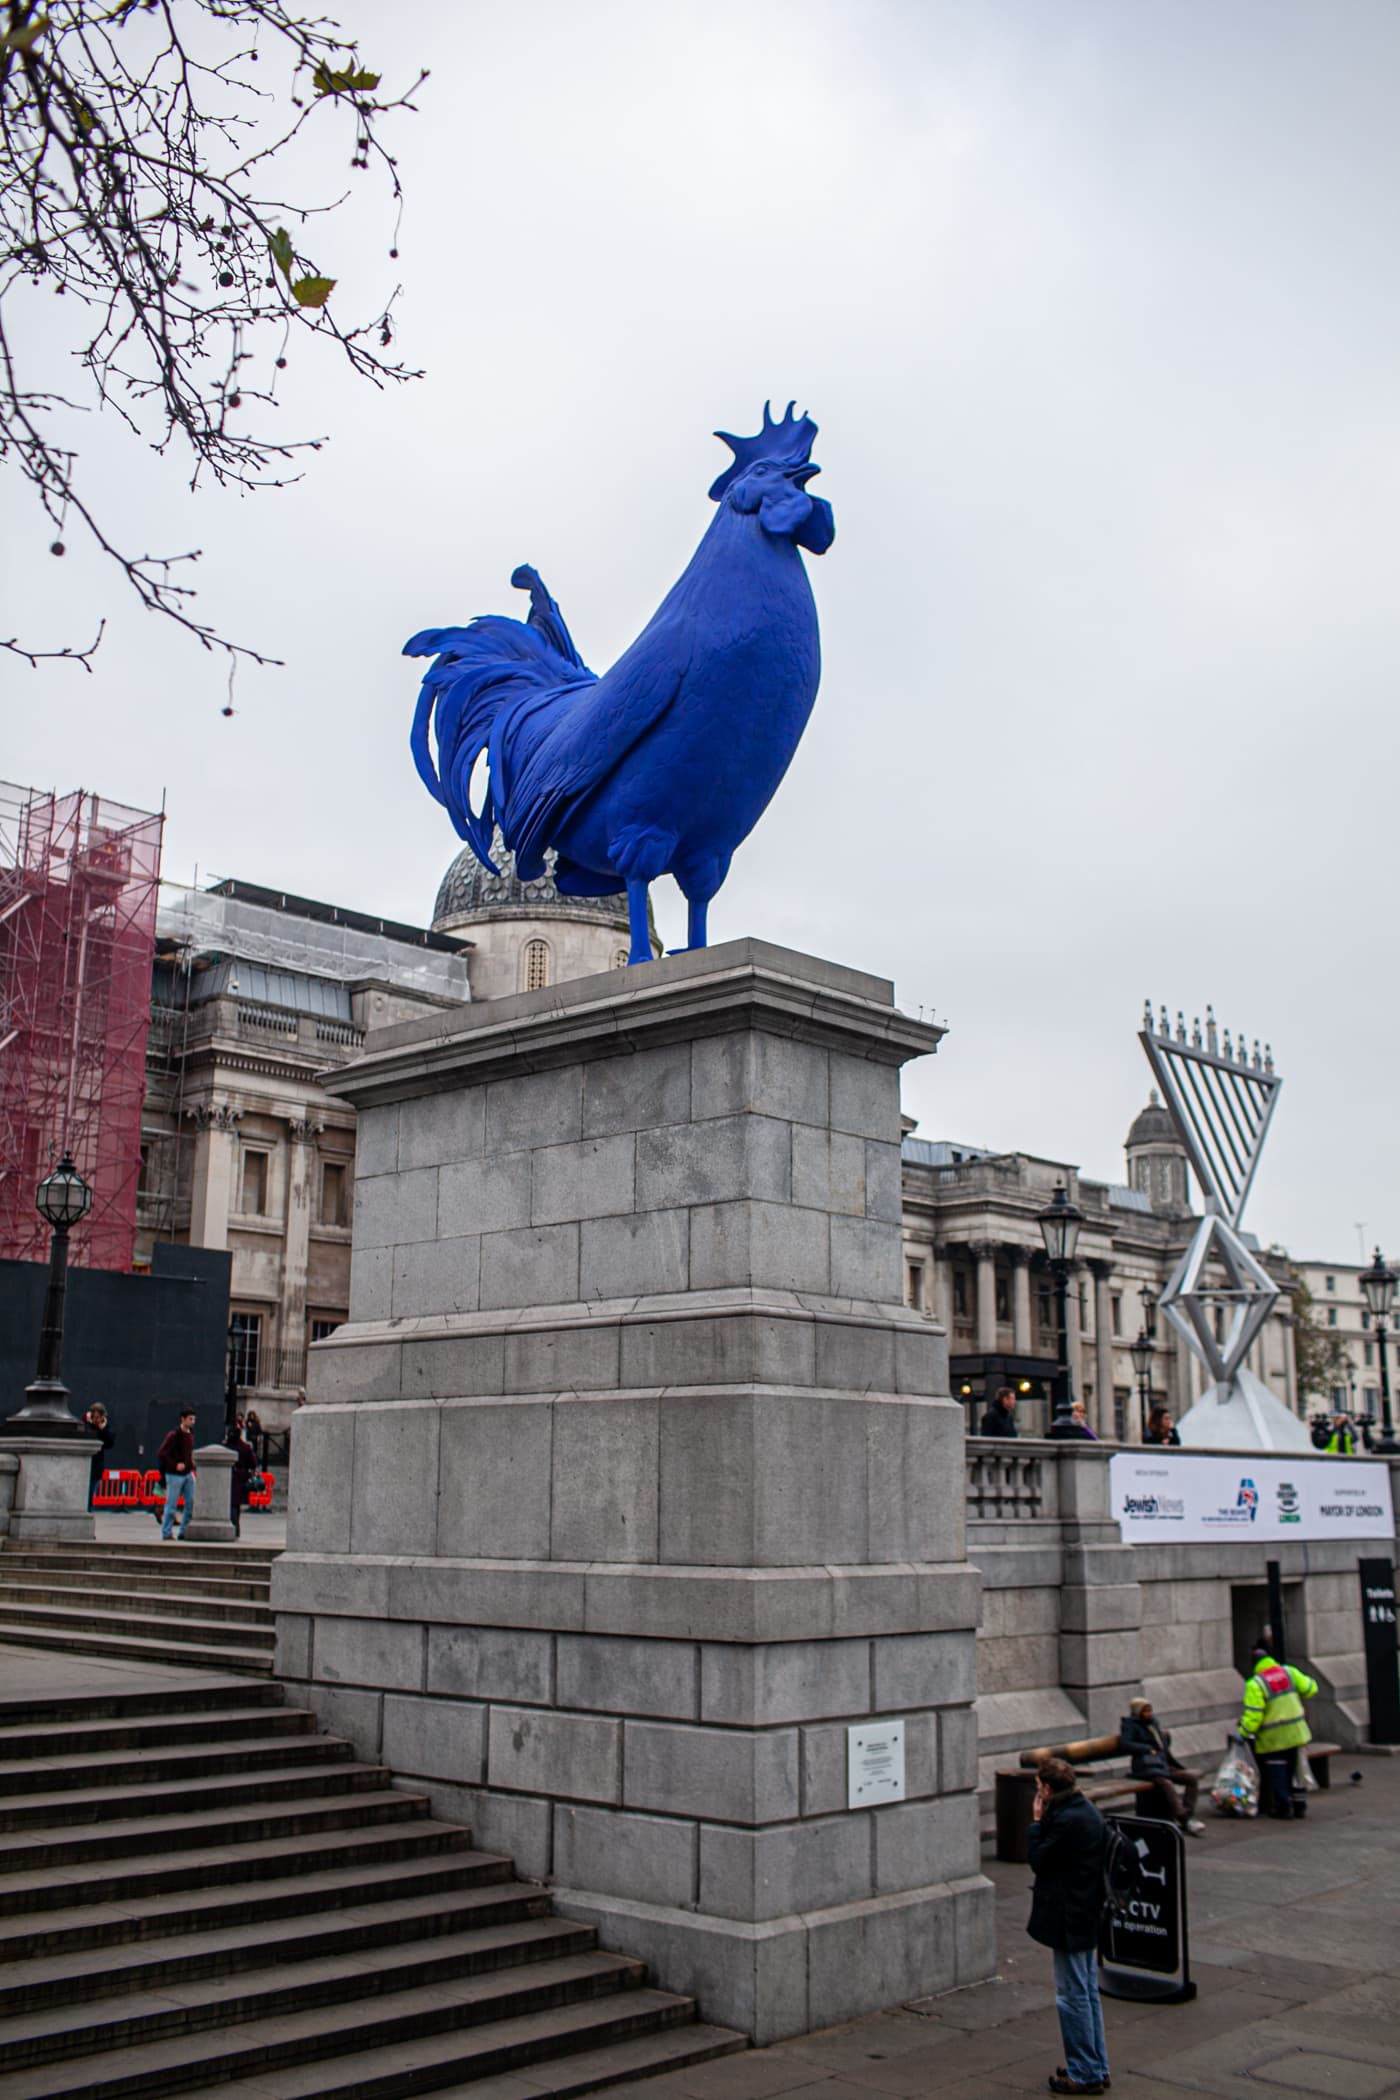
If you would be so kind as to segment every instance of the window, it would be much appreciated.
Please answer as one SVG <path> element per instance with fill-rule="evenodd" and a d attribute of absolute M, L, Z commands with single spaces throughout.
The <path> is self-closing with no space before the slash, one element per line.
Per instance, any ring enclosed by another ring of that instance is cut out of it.
<path fill-rule="evenodd" d="M 149 1192 L 150 1184 L 151 1146 L 147 1143 L 141 1143 L 139 1157 L 140 1163 L 137 1184 L 138 1196 Z"/>
<path fill-rule="evenodd" d="M 1378 1411 L 1379 1390 L 1373 1386 L 1365 1386 L 1363 1391 L 1364 1410 L 1369 1419 L 1375 1420 Z"/>
<path fill-rule="evenodd" d="M 1113 1438 L 1120 1443 L 1127 1441 L 1127 1427 L 1130 1398 L 1130 1390 L 1125 1387 L 1115 1387 L 1113 1398 Z"/>
<path fill-rule="evenodd" d="M 548 943 L 542 939 L 536 938 L 526 942 L 522 951 L 521 968 L 521 989 L 527 991 L 544 988 L 550 983 L 550 955 Z"/>
<path fill-rule="evenodd" d="M 953 1294 L 955 1318 L 964 1319 L 969 1317 L 969 1297 L 967 1271 L 956 1268 L 953 1272 Z"/>
<path fill-rule="evenodd" d="M 1110 1298 L 1111 1314 L 1111 1334 L 1116 1337 L 1121 1335 L 1122 1331 L 1121 1319 L 1122 1315 L 1122 1298 L 1120 1293 L 1112 1293 Z"/>
<path fill-rule="evenodd" d="M 1369 1331 L 1371 1323 L 1371 1317 L 1369 1311 L 1363 1311 L 1361 1314 L 1361 1326 L 1364 1331 Z"/>
<path fill-rule="evenodd" d="M 256 1387 L 258 1380 L 262 1316 L 256 1313 L 234 1312 L 231 1317 L 230 1330 L 230 1344 L 234 1382 L 241 1387 Z"/>
<path fill-rule="evenodd" d="M 1336 1280 L 1334 1275 L 1327 1275 L 1325 1279 L 1325 1287 L 1327 1292 L 1331 1293 L 1335 1291 L 1336 1285 Z"/>
<path fill-rule="evenodd" d="M 267 1213 L 269 1157 L 268 1152 L 244 1148 L 240 1211 L 246 1214 L 264 1217 Z"/>
<path fill-rule="evenodd" d="M 612 966 L 615 970 L 625 968 L 629 965 L 629 949 L 621 948 L 614 952 Z"/>
<path fill-rule="evenodd" d="M 998 1273 L 995 1280 L 995 1316 L 998 1323 L 1004 1324 L 1009 1323 L 1011 1316 L 1009 1281 L 1004 1274 Z"/>
<path fill-rule="evenodd" d="M 314 1343 L 326 1339 L 335 1332 L 343 1322 L 337 1318 L 313 1317 L 310 1322 L 310 1341 Z"/>
<path fill-rule="evenodd" d="M 1369 1369 L 1373 1367 L 1374 1359 L 1374 1345 L 1370 1342 L 1366 1342 L 1363 1346 L 1363 1354 L 1364 1366 Z"/>
<path fill-rule="evenodd" d="M 911 1309 L 922 1312 L 925 1308 L 925 1270 L 923 1262 L 906 1262 L 906 1282 L 905 1303 Z"/>
<path fill-rule="evenodd" d="M 326 1160 L 322 1164 L 320 1221 L 324 1226 L 343 1227 L 348 1221 L 348 1166 L 346 1162 Z"/>
<path fill-rule="evenodd" d="M 1327 1309 L 1327 1324 L 1329 1328 L 1334 1328 L 1338 1325 L 1337 1318 L 1337 1310 L 1334 1306 Z"/>

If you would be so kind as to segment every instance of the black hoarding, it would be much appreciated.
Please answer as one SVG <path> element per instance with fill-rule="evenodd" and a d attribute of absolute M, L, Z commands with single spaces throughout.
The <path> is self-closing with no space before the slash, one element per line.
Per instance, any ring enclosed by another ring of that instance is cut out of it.
<path fill-rule="evenodd" d="M 1184 1838 L 1176 1823 L 1124 1815 L 1107 1818 L 1128 1843 L 1131 1865 L 1116 1908 L 1106 1910 L 1099 1947 L 1100 1986 L 1104 1994 L 1123 1998 L 1185 2001 L 1197 1995 L 1189 1974 Z"/>
<path fill-rule="evenodd" d="M 1400 1744 L 1400 1664 L 1398 1660 L 1395 1573 L 1391 1559 L 1361 1559 L 1358 1564 L 1361 1593 L 1371 1741 L 1377 1744 Z"/>

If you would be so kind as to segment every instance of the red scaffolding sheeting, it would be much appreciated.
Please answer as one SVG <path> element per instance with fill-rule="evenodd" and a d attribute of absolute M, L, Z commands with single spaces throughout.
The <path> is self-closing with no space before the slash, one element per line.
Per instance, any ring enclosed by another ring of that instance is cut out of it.
<path fill-rule="evenodd" d="M 48 1230 L 34 1207 L 35 1187 L 67 1148 L 94 1193 L 89 1220 L 72 1235 L 71 1261 L 106 1269 L 129 1269 L 133 1253 L 163 815 L 133 810 L 83 791 L 57 796 L 0 783 L 0 1258 L 36 1260 L 47 1256 Z"/>

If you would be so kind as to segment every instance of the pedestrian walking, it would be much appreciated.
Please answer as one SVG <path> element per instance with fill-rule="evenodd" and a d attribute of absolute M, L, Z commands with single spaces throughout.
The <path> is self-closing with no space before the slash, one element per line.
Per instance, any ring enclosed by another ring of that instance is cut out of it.
<path fill-rule="evenodd" d="M 1120 1750 L 1131 1755 L 1131 1777 L 1151 1779 L 1173 1818 L 1184 1832 L 1197 1837 L 1205 1835 L 1205 1824 L 1195 1817 L 1200 1781 L 1172 1758 L 1170 1733 L 1157 1722 L 1151 1702 L 1142 1696 L 1131 1700 L 1129 1714 L 1120 1721 Z"/>
<path fill-rule="evenodd" d="M 1062 2094 L 1103 2094 L 1110 2079 L 1096 1962 L 1104 1905 L 1105 1824 L 1097 1808 L 1078 1790 L 1073 1766 L 1054 1756 L 1040 1762 L 1031 1829 L 1027 1835 L 1027 1856 L 1035 1877 L 1028 1934 L 1053 1952 L 1056 2005 L 1066 2062 L 1048 2079 L 1050 2091 Z"/>
<path fill-rule="evenodd" d="M 165 1478 L 165 1498 L 161 1537 L 166 1541 L 172 1537 L 177 1504 L 182 1505 L 183 1512 L 178 1536 L 183 1541 L 194 1509 L 195 1484 L 194 1439 L 195 1410 L 181 1409 L 178 1427 L 169 1431 L 158 1449 L 157 1464 Z"/>
<path fill-rule="evenodd" d="M 101 1448 L 91 1456 L 90 1467 L 88 1509 L 95 1509 L 97 1489 L 106 1467 L 106 1454 L 115 1442 L 115 1435 L 108 1425 L 107 1411 L 101 1402 L 97 1402 L 83 1415 L 83 1423 L 89 1434 L 99 1440 Z"/>
<path fill-rule="evenodd" d="M 249 1499 L 250 1480 L 258 1464 L 254 1448 L 246 1433 L 246 1426 L 240 1416 L 224 1438 L 226 1446 L 235 1453 L 235 1462 L 231 1479 L 231 1518 L 236 1536 L 241 1536 L 241 1514 Z"/>
<path fill-rule="evenodd" d="M 1245 1686 L 1239 1733 L 1252 1744 L 1261 1772 L 1261 1805 L 1265 1814 L 1281 1819 L 1302 1819 L 1307 1813 L 1306 1794 L 1293 1784 L 1299 1751 L 1312 1739 L 1302 1702 L 1316 1695 L 1319 1683 L 1302 1671 L 1279 1663 L 1263 1641 L 1256 1643 L 1252 1655 L 1253 1670 Z"/>

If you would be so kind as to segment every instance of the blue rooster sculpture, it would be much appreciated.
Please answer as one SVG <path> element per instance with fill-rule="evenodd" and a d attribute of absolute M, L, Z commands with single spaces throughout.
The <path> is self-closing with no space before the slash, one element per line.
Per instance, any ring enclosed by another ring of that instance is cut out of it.
<path fill-rule="evenodd" d="M 708 905 L 726 877 L 734 851 L 754 826 L 786 773 L 814 704 L 821 668 L 816 610 L 800 549 L 822 555 L 835 538 L 831 506 L 807 493 L 816 425 L 789 407 L 776 423 L 765 404 L 763 429 L 750 439 L 717 432 L 735 457 L 708 492 L 720 508 L 686 570 L 636 641 L 601 678 L 584 665 L 555 602 L 532 567 L 517 567 L 510 581 L 531 594 L 528 621 L 483 615 L 467 626 L 424 630 L 407 643 L 404 654 L 435 658 L 422 683 L 410 742 L 420 775 L 487 869 L 497 824 L 524 882 L 540 877 L 552 848 L 556 886 L 563 895 L 628 894 L 631 964 L 650 961 L 648 884 L 669 871 L 688 901 L 688 946 L 706 945 Z M 490 781 L 479 811 L 470 800 L 473 772 L 485 752 Z"/>

